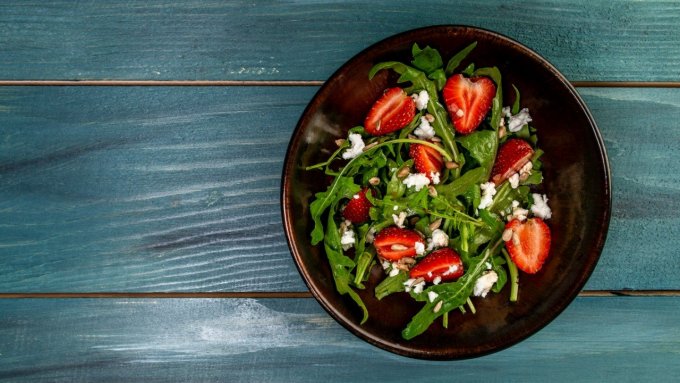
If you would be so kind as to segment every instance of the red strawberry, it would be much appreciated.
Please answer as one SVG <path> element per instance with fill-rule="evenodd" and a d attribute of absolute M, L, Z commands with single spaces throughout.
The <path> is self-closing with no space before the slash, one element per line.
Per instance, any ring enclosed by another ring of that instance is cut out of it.
<path fill-rule="evenodd" d="M 344 218 L 356 224 L 363 223 L 369 219 L 369 209 L 373 206 L 366 196 L 366 192 L 370 189 L 366 188 L 363 188 L 349 200 L 349 201 L 342 212 Z M 372 189 L 370 194 L 374 195 L 374 191 Z"/>
<path fill-rule="evenodd" d="M 455 251 L 450 248 L 442 248 L 432 252 L 415 265 L 410 271 L 410 278 L 417 278 L 422 277 L 427 282 L 432 282 L 436 277 L 440 277 L 442 281 L 449 281 L 454 280 L 460 277 L 464 274 L 464 267 L 461 258 Z"/>
<path fill-rule="evenodd" d="M 516 139 L 508 139 L 500 148 L 497 154 L 496 159 L 491 174 L 491 179 L 497 186 L 518 171 L 528 162 L 533 155 L 534 151 L 530 144 L 523 140 L 514 138 Z"/>
<path fill-rule="evenodd" d="M 524 222 L 520 222 L 517 218 L 511 221 L 506 225 L 506 230 L 512 230 L 512 237 L 505 244 L 511 258 L 520 270 L 530 274 L 534 274 L 539 271 L 549 254 L 551 238 L 550 230 L 546 223 L 540 218 L 531 218 Z"/>
<path fill-rule="evenodd" d="M 418 173 L 423 173 L 432 181 L 434 181 L 432 175 L 434 173 L 440 173 L 443 165 L 443 157 L 440 152 L 428 146 L 420 144 L 411 144 L 409 151 L 409 156 L 414 159 L 415 167 Z"/>
<path fill-rule="evenodd" d="M 364 125 L 366 132 L 375 136 L 385 135 L 398 130 L 408 125 L 414 117 L 416 108 L 414 100 L 402 89 L 397 87 L 387 89 L 383 95 L 374 103 L 365 120 Z"/>
<path fill-rule="evenodd" d="M 443 95 L 444 101 L 456 131 L 462 134 L 469 134 L 477 128 L 491 108 L 493 99 L 496 92 L 496 87 L 491 79 L 484 77 L 478 77 L 466 78 L 461 74 L 457 74 L 448 79 L 443 89 Z"/>
<path fill-rule="evenodd" d="M 420 242 L 424 244 L 421 235 L 414 231 L 395 226 L 391 226 L 380 231 L 374 238 L 374 245 L 379 256 L 391 261 L 396 261 L 404 257 L 412 257 L 416 255 L 416 251 L 415 246 L 416 242 Z"/>

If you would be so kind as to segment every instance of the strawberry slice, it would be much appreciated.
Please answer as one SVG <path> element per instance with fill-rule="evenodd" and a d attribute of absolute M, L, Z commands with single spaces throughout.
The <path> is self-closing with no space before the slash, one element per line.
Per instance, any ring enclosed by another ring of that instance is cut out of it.
<path fill-rule="evenodd" d="M 512 220 L 506 226 L 506 230 L 511 230 L 512 235 L 508 241 L 504 242 L 511 258 L 520 270 L 530 274 L 536 274 L 542 267 L 549 254 L 551 239 L 551 235 L 550 230 L 546 223 L 540 218 L 531 218 L 524 222 L 521 222 L 517 219 Z"/>
<path fill-rule="evenodd" d="M 427 282 L 431 282 L 438 277 L 443 281 L 449 281 L 454 280 L 460 277 L 464 274 L 464 267 L 461 258 L 455 251 L 450 248 L 442 248 L 432 252 L 415 265 L 410 271 L 410 278 L 417 278 L 422 277 Z"/>
<path fill-rule="evenodd" d="M 374 103 L 366 118 L 364 123 L 365 131 L 370 134 L 376 136 L 384 135 L 398 130 L 409 124 L 415 116 L 416 106 L 414 100 L 402 89 L 397 87 L 387 89 L 383 95 Z"/>
<path fill-rule="evenodd" d="M 469 134 L 477 128 L 491 108 L 493 99 L 496 92 L 496 87 L 491 79 L 484 77 L 478 77 L 466 78 L 461 74 L 457 74 L 448 79 L 443 89 L 443 95 L 444 101 L 456 131 L 462 134 Z"/>
<path fill-rule="evenodd" d="M 521 139 L 514 138 L 506 141 L 499 149 L 491 174 L 491 179 L 497 186 L 518 171 L 528 162 L 533 155 L 534 151 L 529 143 Z"/>
<path fill-rule="evenodd" d="M 424 244 L 423 239 L 417 232 L 395 226 L 390 226 L 380 231 L 374 238 L 374 245 L 379 256 L 391 261 L 396 261 L 404 257 L 412 257 L 416 255 L 416 242 L 420 242 Z"/>
<path fill-rule="evenodd" d="M 366 188 L 363 188 L 349 200 L 342 212 L 343 217 L 355 224 L 363 223 L 369 219 L 369 209 L 373 206 L 366 196 L 366 192 L 370 189 Z M 372 195 L 376 194 L 371 190 Z"/>
<path fill-rule="evenodd" d="M 420 144 L 410 144 L 409 156 L 414 159 L 415 169 L 420 173 L 424 173 L 434 184 L 435 178 L 439 179 L 438 176 L 433 176 L 437 173 L 441 174 L 441 170 L 443 166 L 443 157 L 440 152 L 428 146 Z"/>

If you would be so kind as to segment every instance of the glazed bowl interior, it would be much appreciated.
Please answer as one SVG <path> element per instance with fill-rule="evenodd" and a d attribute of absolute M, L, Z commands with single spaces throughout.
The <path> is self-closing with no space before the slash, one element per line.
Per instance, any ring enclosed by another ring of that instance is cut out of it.
<path fill-rule="evenodd" d="M 345 64 L 323 85 L 305 110 L 292 136 L 285 163 L 282 185 L 282 210 L 285 229 L 291 251 L 300 272 L 313 295 L 336 320 L 359 337 L 382 348 L 406 356 L 429 359 L 457 359 L 478 356 L 505 348 L 531 335 L 554 319 L 577 295 L 594 269 L 605 240 L 609 220 L 611 199 L 609 168 L 602 140 L 595 124 L 585 105 L 571 85 L 555 68 L 533 51 L 499 34 L 475 28 L 458 26 L 436 26 L 405 32 L 377 43 L 360 53 Z M 519 302 L 509 303 L 507 285 L 500 294 L 490 294 L 486 299 L 474 299 L 477 314 L 451 312 L 448 330 L 438 320 L 423 334 L 409 341 L 401 339 L 401 331 L 421 306 L 405 294 L 394 294 L 378 302 L 373 295 L 373 287 L 382 279 L 380 267 L 373 268 L 367 290 L 358 291 L 369 309 L 370 319 L 360 326 L 361 312 L 351 300 L 337 293 L 322 244 L 310 245 L 310 232 L 313 226 L 308 207 L 315 193 L 326 189 L 330 180 L 319 171 L 306 171 L 305 167 L 325 160 L 336 149 L 334 140 L 346 137 L 348 129 L 361 124 L 372 104 L 387 87 L 396 86 L 397 76 L 383 70 L 370 82 L 367 74 L 375 63 L 393 60 L 409 62 L 412 43 L 416 42 L 422 47 L 428 45 L 438 49 L 445 61 L 474 40 L 479 44 L 461 67 L 472 61 L 477 67 L 498 66 L 503 76 L 504 105 L 509 105 L 514 98 L 513 84 L 521 91 L 521 106 L 529 108 L 539 138 L 538 146 L 545 151 L 543 192 L 547 194 L 553 215 L 549 222 L 552 234 L 551 255 L 543 269 L 536 275 L 520 274 Z"/>

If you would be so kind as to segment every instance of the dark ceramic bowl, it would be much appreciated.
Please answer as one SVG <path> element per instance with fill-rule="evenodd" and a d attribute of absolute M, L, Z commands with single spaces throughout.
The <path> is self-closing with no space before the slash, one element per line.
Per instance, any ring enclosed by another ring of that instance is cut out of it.
<path fill-rule="evenodd" d="M 338 322 L 359 337 L 381 348 L 406 356 L 427 359 L 458 359 L 478 356 L 500 350 L 516 343 L 536 332 L 555 318 L 577 296 L 595 267 L 605 241 L 610 215 L 611 196 L 609 167 L 602 138 L 585 104 L 571 85 L 557 69 L 536 53 L 515 41 L 493 32 L 465 26 L 435 26 L 409 31 L 386 39 L 361 52 L 345 64 L 321 87 L 304 112 L 292 136 L 285 161 L 282 186 L 282 208 L 284 227 L 292 254 L 301 274 L 313 295 Z M 328 263 L 322 245 L 310 246 L 311 219 L 308 205 L 314 193 L 325 189 L 329 183 L 319 171 L 304 171 L 305 167 L 325 160 L 335 148 L 334 140 L 346 137 L 348 128 L 361 124 L 370 107 L 385 88 L 396 85 L 396 77 L 383 70 L 371 82 L 366 75 L 375 63 L 391 60 L 409 62 L 411 46 L 416 42 L 422 47 L 429 45 L 440 50 L 444 61 L 474 40 L 479 44 L 461 67 L 473 60 L 478 66 L 498 66 L 502 73 L 505 104 L 513 98 L 511 84 L 515 84 L 521 92 L 521 105 L 529 108 L 538 134 L 540 147 L 544 150 L 544 186 L 554 215 L 549 222 L 552 233 L 551 256 L 537 275 L 520 274 L 519 302 L 509 303 L 509 285 L 500 294 L 491 294 L 484 299 L 474 299 L 477 314 L 452 312 L 447 330 L 437 321 L 423 334 L 409 341 L 401 339 L 401 331 L 422 305 L 404 294 L 394 294 L 378 302 L 373 295 L 373 287 L 381 279 L 382 270 L 374 269 L 367 290 L 358 292 L 369 309 L 370 319 L 360 326 L 361 312 L 352 301 L 336 292 Z"/>

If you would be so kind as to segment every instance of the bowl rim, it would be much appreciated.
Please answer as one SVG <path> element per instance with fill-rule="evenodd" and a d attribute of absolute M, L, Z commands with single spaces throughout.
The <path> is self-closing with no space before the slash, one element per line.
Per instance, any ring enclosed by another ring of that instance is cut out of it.
<path fill-rule="evenodd" d="M 569 80 L 549 61 L 523 44 L 503 34 L 483 28 L 468 25 L 446 24 L 438 24 L 407 30 L 387 37 L 372 44 L 354 55 L 333 72 L 314 95 L 303 111 L 292 133 L 286 152 L 282 174 L 280 200 L 282 219 L 287 243 L 295 264 L 305 283 L 314 297 L 331 317 L 356 336 L 375 346 L 393 353 L 412 358 L 430 360 L 458 360 L 474 358 L 500 351 L 516 344 L 533 335 L 550 323 L 571 304 L 582 289 L 594 270 L 606 241 L 611 215 L 612 196 L 611 173 L 608 157 L 603 139 L 595 121 L 585 103 Z M 294 168 L 292 149 L 298 147 L 302 138 L 300 132 L 307 121 L 309 111 L 319 103 L 320 96 L 324 95 L 346 68 L 372 51 L 394 41 L 405 39 L 415 41 L 414 37 L 423 33 L 445 33 L 449 31 L 464 31 L 466 30 L 504 41 L 518 49 L 522 54 L 528 56 L 553 74 L 560 83 L 564 85 L 576 102 L 589 123 L 600 153 L 599 160 L 604 171 L 603 183 L 605 196 L 601 213 L 598 218 L 601 223 L 599 232 L 591 251 L 576 282 L 570 286 L 567 293 L 538 320 L 532 322 L 518 334 L 506 338 L 500 343 L 488 348 L 462 354 L 426 351 L 386 342 L 380 337 L 365 330 L 351 318 L 343 315 L 327 300 L 317 286 L 307 269 L 302 267 L 302 259 L 293 235 L 292 211 L 286 197 L 292 190 L 289 180 Z"/>

